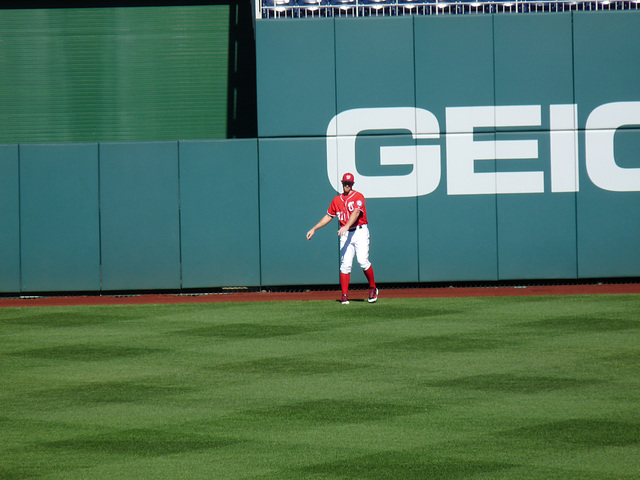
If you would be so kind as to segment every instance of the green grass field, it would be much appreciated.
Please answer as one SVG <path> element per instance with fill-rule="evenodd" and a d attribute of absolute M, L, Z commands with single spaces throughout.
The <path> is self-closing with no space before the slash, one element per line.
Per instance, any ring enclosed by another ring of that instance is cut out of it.
<path fill-rule="evenodd" d="M 376 304 L 325 302 L 230 303 L 187 305 L 0 309 L 0 479 L 190 479 L 437 479 L 550 479 L 611 480 L 640 478 L 640 295 L 571 296 L 445 299 L 383 299 Z"/>

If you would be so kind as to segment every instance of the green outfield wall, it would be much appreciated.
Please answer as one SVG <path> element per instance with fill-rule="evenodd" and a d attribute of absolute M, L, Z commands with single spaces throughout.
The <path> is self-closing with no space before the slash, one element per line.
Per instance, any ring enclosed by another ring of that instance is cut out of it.
<path fill-rule="evenodd" d="M 136 140 L 85 137 L 40 141 L 18 135 L 0 145 L 0 292 L 167 290 L 265 286 L 338 284 L 338 223 L 328 225 L 307 242 L 304 234 L 324 215 L 345 171 L 356 174 L 355 189 L 365 193 L 371 234 L 371 258 L 379 284 L 396 283 L 640 277 L 640 68 L 635 47 L 640 40 L 640 14 L 629 11 L 555 14 L 427 16 L 380 18 L 340 18 L 256 21 L 257 136 L 245 139 L 158 137 L 143 132 Z M 366 282 L 356 267 L 351 281 Z M 205 55 L 197 61 L 206 77 Z"/>
<path fill-rule="evenodd" d="M 260 145 L 270 144 L 268 151 L 260 150 L 260 165 L 273 162 L 287 167 L 286 175 L 304 179 L 301 200 L 286 205 L 291 218 L 305 219 L 296 236 L 287 236 L 269 248 L 268 255 L 278 259 L 284 272 L 297 272 L 300 265 L 308 263 L 312 251 L 334 249 L 337 241 L 329 231 L 315 236 L 313 248 L 297 239 L 325 210 L 345 170 L 356 175 L 355 187 L 367 196 L 371 235 L 371 259 L 381 281 L 420 282 L 636 276 L 640 275 L 640 105 L 640 67 L 635 50 L 640 38 L 639 12 L 577 12 L 563 14 L 434 16 L 257 22 L 258 128 Z"/>

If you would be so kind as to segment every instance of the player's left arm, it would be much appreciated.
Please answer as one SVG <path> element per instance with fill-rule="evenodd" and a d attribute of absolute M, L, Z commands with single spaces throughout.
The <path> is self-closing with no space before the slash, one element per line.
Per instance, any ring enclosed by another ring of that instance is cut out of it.
<path fill-rule="evenodd" d="M 359 218 L 362 213 L 360 209 L 354 209 L 345 225 L 341 227 L 338 231 L 338 235 L 341 236 L 347 233 L 350 228 L 355 224 L 356 224 Z"/>

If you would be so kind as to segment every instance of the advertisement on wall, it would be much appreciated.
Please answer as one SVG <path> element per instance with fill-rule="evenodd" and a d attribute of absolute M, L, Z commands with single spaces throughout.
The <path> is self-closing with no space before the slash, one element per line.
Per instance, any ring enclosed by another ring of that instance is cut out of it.
<path fill-rule="evenodd" d="M 332 119 L 327 130 L 327 179 L 338 193 L 341 189 L 339 180 L 341 171 L 355 172 L 359 179 L 359 190 L 368 198 L 408 197 L 426 195 L 434 191 L 442 181 L 440 145 L 381 146 L 379 153 L 380 166 L 407 165 L 411 171 L 404 175 L 385 175 L 369 176 L 359 173 L 356 155 L 357 136 L 375 130 L 409 130 L 412 140 L 440 139 L 440 129 L 437 118 L 427 110 L 409 107 L 358 108 L 340 113 Z M 502 160 L 538 159 L 538 140 L 534 138 L 527 140 L 476 141 L 473 133 L 483 128 L 531 127 L 540 126 L 541 106 L 537 105 L 509 106 L 452 107 L 446 109 L 446 131 L 455 134 L 446 136 L 446 182 L 448 195 L 545 193 L 544 171 L 476 173 L 475 161 Z M 588 117 L 584 132 L 586 170 L 591 183 L 602 189 L 617 192 L 640 192 L 640 168 L 623 168 L 615 160 L 615 135 L 619 129 L 640 124 L 640 102 L 616 102 L 597 107 Z M 550 105 L 549 109 L 552 131 L 548 132 L 551 192 L 579 192 L 578 149 L 577 105 Z"/>

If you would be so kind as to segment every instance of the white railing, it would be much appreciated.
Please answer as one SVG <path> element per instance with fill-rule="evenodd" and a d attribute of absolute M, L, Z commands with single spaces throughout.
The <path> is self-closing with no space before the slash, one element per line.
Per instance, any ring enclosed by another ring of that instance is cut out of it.
<path fill-rule="evenodd" d="M 257 0 L 256 16 L 260 19 L 273 18 L 295 18 L 361 16 L 435 15 L 501 13 L 530 13 L 615 10 L 640 10 L 640 0 L 617 1 L 613 0 L 595 0 L 591 1 L 581 0 L 572 1 L 554 0 L 505 0 L 501 1 L 455 0 L 434 0 L 430 1 L 408 0 Z"/>

